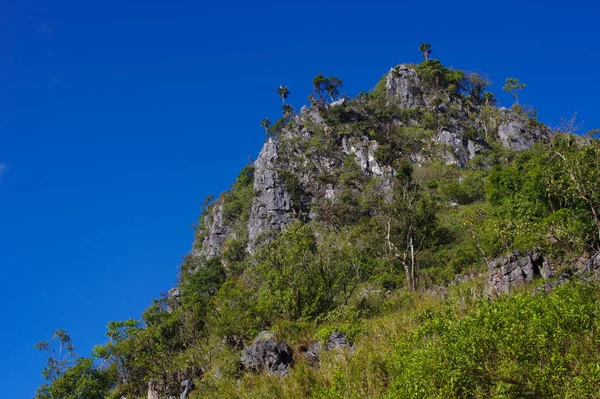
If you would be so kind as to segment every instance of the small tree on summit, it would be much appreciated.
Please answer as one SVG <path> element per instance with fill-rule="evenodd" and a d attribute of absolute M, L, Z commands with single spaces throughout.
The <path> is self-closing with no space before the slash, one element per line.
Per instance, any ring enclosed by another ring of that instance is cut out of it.
<path fill-rule="evenodd" d="M 422 56 L 427 61 L 429 61 L 429 56 L 432 51 L 431 49 L 431 45 L 427 43 L 422 43 L 419 48 L 419 51 L 423 53 Z"/>
<path fill-rule="evenodd" d="M 276 93 L 281 97 L 282 101 L 282 105 L 286 104 L 285 103 L 285 99 L 289 96 L 290 92 L 287 86 L 281 85 L 278 89 Z"/>
<path fill-rule="evenodd" d="M 330 96 L 332 100 L 333 102 L 339 94 L 339 90 L 343 85 L 342 80 L 333 76 L 329 77 L 325 77 L 321 74 L 318 74 L 313 80 L 313 85 L 314 97 L 320 105 L 324 105 L 326 97 Z"/>
<path fill-rule="evenodd" d="M 503 87 L 503 91 L 510 93 L 515 100 L 515 102 L 518 106 L 518 91 L 526 87 L 526 84 L 520 82 L 518 79 L 514 78 L 506 78 L 505 84 Z"/>

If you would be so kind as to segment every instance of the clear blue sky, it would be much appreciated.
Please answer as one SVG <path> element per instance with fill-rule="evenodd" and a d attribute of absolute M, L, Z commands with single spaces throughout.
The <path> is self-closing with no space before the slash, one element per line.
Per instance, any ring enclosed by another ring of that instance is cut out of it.
<path fill-rule="evenodd" d="M 348 95 L 372 88 L 380 77 L 399 62 L 420 62 L 419 43 L 431 42 L 434 57 L 451 67 L 489 73 L 503 105 L 510 106 L 510 98 L 500 91 L 504 78 L 513 75 L 529 85 L 519 99 L 538 108 L 542 120 L 552 126 L 577 111 L 588 128 L 600 126 L 598 17 L 600 10 L 595 1 L 513 1 L 493 2 L 471 1 L 271 1 L 95 1 L 0 0 L 0 287 L 5 303 L 0 309 L 0 376 L 3 397 L 30 398 L 42 380 L 40 373 L 45 358 L 31 348 L 36 341 L 49 338 L 53 329 L 67 328 L 82 355 L 88 355 L 93 344 L 104 342 L 107 321 L 138 317 L 152 299 L 173 286 L 181 258 L 191 247 L 193 222 L 197 219 L 203 197 L 226 189 L 249 158 L 256 158 L 265 136 L 259 120 L 267 116 L 276 119 L 281 105 L 274 91 L 281 83 L 289 86 L 294 107 L 305 104 L 312 78 L 319 73 L 341 77 Z"/>

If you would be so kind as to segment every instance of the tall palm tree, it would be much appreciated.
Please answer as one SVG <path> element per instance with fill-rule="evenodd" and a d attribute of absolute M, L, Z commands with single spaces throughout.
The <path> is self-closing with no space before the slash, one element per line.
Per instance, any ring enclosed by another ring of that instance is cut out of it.
<path fill-rule="evenodd" d="M 423 53 L 423 59 L 424 57 L 427 62 L 429 60 L 429 56 L 432 51 L 431 49 L 431 45 L 427 43 L 422 43 L 419 48 L 419 51 Z"/>
<path fill-rule="evenodd" d="M 290 92 L 287 86 L 285 86 L 281 85 L 278 89 L 276 93 L 281 97 L 282 101 L 282 105 L 286 104 L 285 103 L 285 99 L 289 96 Z"/>

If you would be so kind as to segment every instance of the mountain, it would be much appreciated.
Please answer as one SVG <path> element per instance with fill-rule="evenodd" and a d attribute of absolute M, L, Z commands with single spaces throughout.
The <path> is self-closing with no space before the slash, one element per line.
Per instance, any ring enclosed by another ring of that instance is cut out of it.
<path fill-rule="evenodd" d="M 400 64 L 383 76 L 372 91 L 350 98 L 339 96 L 341 79 L 317 75 L 309 105 L 297 112 L 284 104 L 281 118 L 275 122 L 263 121 L 268 137 L 256 161 L 244 167 L 229 191 L 204 201 L 191 250 L 182 263 L 177 286 L 154 301 L 139 320 L 108 323 L 109 342 L 95 348 L 91 358 L 57 358 L 51 342 L 39 344 L 51 355 L 45 374 L 49 383 L 39 389 L 38 398 L 93 398 L 316 397 L 596 397 L 600 387 L 600 336 L 600 290 L 596 281 L 600 262 L 600 144 L 594 138 L 575 135 L 570 125 L 552 130 L 537 119 L 534 108 L 516 103 L 510 109 L 498 107 L 485 77 L 445 67 L 435 59 L 416 65 Z M 61 330 L 52 339 L 70 349 L 70 336 Z M 518 100 L 519 81 L 507 79 L 507 88 Z"/>

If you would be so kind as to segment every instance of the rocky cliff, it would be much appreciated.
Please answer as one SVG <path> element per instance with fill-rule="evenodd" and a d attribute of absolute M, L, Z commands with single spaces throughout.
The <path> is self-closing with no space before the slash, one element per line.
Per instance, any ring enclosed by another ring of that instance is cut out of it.
<path fill-rule="evenodd" d="M 244 230 L 247 235 L 246 250 L 251 252 L 262 242 L 290 222 L 299 218 L 311 219 L 319 216 L 313 208 L 316 199 L 323 198 L 333 199 L 339 193 L 340 185 L 335 179 L 346 157 L 352 156 L 365 176 L 376 178 L 382 186 L 397 173 L 393 164 L 385 164 L 377 157 L 378 151 L 394 152 L 366 127 L 361 131 L 361 123 L 374 116 L 374 109 L 365 104 L 369 99 L 358 97 L 351 100 L 344 99 L 322 107 L 304 107 L 275 135 L 267 140 L 254 164 L 253 198 Z M 392 68 L 379 83 L 385 86 L 381 105 L 395 115 L 374 127 L 382 131 L 398 127 L 421 127 L 425 125 L 430 132 L 430 136 L 418 138 L 418 143 L 410 148 L 402 148 L 398 157 L 405 155 L 417 166 L 430 161 L 438 161 L 463 168 L 473 159 L 489 150 L 491 144 L 497 142 L 507 149 L 521 151 L 532 147 L 535 143 L 549 138 L 551 130 L 518 110 L 469 104 L 465 97 L 450 92 L 429 87 L 422 81 L 414 66 L 401 65 Z M 224 199 L 220 197 L 204 215 L 202 235 L 197 235 L 191 254 L 207 258 L 221 255 L 226 242 L 233 234 L 234 220 L 226 220 L 223 216 Z"/>

